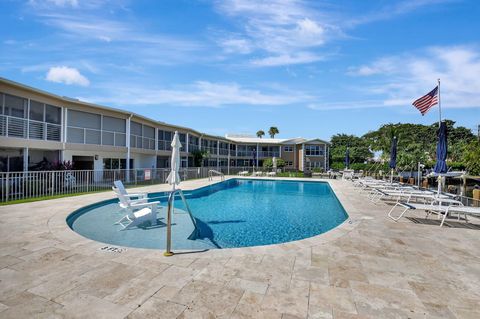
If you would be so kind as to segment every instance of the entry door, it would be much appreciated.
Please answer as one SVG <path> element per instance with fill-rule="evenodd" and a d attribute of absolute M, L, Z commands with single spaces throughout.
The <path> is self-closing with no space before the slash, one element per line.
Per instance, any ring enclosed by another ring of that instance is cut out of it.
<path fill-rule="evenodd" d="M 75 170 L 93 170 L 94 168 L 94 157 L 92 156 L 72 156 L 73 168 Z"/>

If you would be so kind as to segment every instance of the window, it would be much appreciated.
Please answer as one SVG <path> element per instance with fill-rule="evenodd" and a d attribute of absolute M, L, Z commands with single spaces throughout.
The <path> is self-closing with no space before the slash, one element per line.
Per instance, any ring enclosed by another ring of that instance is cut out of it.
<path fill-rule="evenodd" d="M 101 126 L 101 116 L 98 114 L 84 112 L 80 111 L 70 110 L 68 112 L 68 126 L 70 126 L 82 128 L 86 128 L 100 130 Z"/>
<path fill-rule="evenodd" d="M 293 152 L 293 146 L 284 146 L 284 152 Z"/>
<path fill-rule="evenodd" d="M 102 129 L 105 131 L 118 132 L 125 133 L 126 131 L 126 123 L 125 119 L 123 119 L 107 116 L 103 116 L 103 122 Z"/>
<path fill-rule="evenodd" d="M 21 118 L 25 118 L 27 106 L 27 99 L 7 94 L 5 94 L 4 99 L 4 114 L 7 115 Z"/>
<path fill-rule="evenodd" d="M 285 166 L 289 166 L 289 167 L 293 166 L 293 162 L 291 161 L 285 161 Z"/>
<path fill-rule="evenodd" d="M 130 130 L 132 135 L 142 136 L 142 124 L 132 121 L 131 124 Z"/>
<path fill-rule="evenodd" d="M 61 123 L 61 109 L 62 108 L 51 105 L 46 104 L 45 109 L 45 121 L 49 123 L 56 124 L 60 125 Z"/>
<path fill-rule="evenodd" d="M 319 156 L 323 155 L 323 149 L 321 149 L 320 145 L 306 145 L 305 148 L 305 152 L 306 156 Z"/>
<path fill-rule="evenodd" d="M 31 120 L 40 121 L 44 121 L 44 104 L 36 101 L 31 100 L 30 105 L 30 113 L 29 117 Z"/>

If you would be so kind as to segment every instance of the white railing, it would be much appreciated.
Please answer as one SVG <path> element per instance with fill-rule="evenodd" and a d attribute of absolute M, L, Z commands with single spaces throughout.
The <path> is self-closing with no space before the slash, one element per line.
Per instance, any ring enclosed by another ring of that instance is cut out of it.
<path fill-rule="evenodd" d="M 61 137 L 61 125 L 39 121 L 22 118 L 14 117 L 10 116 L 0 115 L 0 135 L 4 136 L 13 137 L 44 140 L 60 141 Z"/>
<path fill-rule="evenodd" d="M 222 172 L 215 170 L 209 170 L 208 173 L 208 180 L 211 181 L 212 181 L 214 176 L 217 175 L 215 176 L 220 176 L 221 181 L 223 181 L 225 180 L 225 176 Z"/>
<path fill-rule="evenodd" d="M 20 200 L 31 198 L 45 197 L 69 194 L 74 194 L 99 191 L 104 190 L 109 190 L 115 180 L 122 180 L 125 185 L 144 185 L 165 183 L 166 178 L 171 170 L 163 167 L 162 169 L 138 169 L 126 170 L 122 169 L 98 171 L 92 170 L 47 171 L 12 172 L 4 173 L 0 173 L 0 202 Z M 180 177 L 184 180 L 203 178 L 208 178 L 208 168 L 184 168 L 180 170 Z"/>

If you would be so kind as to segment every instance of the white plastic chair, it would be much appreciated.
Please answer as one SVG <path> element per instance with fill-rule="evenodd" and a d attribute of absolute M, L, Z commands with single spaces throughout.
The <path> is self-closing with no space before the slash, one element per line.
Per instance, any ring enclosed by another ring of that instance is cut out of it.
<path fill-rule="evenodd" d="M 119 189 L 114 187 L 113 189 L 117 196 L 119 200 L 119 206 L 123 209 L 127 211 L 127 214 L 114 224 L 120 224 L 123 228 L 122 230 L 140 225 L 150 220 L 151 225 L 156 225 L 157 221 L 157 206 L 160 202 L 158 201 L 148 202 L 146 197 L 140 200 L 132 200 L 128 197 L 121 193 Z"/>
<path fill-rule="evenodd" d="M 116 180 L 118 181 L 114 181 L 114 186 L 118 191 L 121 194 L 131 200 L 137 201 L 141 202 L 145 202 L 148 200 L 147 195 L 146 193 L 131 193 L 129 194 L 126 190 L 121 180 Z M 136 200 L 134 199 L 132 199 L 132 197 L 136 197 Z"/>

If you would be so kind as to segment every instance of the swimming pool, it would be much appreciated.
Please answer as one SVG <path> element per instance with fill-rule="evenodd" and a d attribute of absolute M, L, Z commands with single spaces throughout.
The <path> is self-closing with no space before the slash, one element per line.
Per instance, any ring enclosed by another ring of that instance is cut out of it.
<path fill-rule="evenodd" d="M 174 249 L 202 249 L 244 247 L 275 244 L 308 238 L 328 231 L 345 221 L 348 216 L 329 185 L 324 182 L 273 180 L 229 179 L 229 180 L 194 190 L 184 192 L 199 229 L 199 236 L 194 236 L 194 225 L 186 213 L 173 213 L 172 238 Z M 161 249 L 165 249 L 166 215 L 167 193 L 149 193 L 149 200 L 160 200 L 163 207 L 158 211 L 158 222 L 156 226 L 145 225 L 122 231 L 119 225 L 113 224 L 125 214 L 119 210 L 117 200 L 109 200 L 88 206 L 74 212 L 66 220 L 71 229 L 88 238 L 102 242 L 122 246 Z M 175 208 L 184 209 L 181 199 L 175 199 Z"/>

